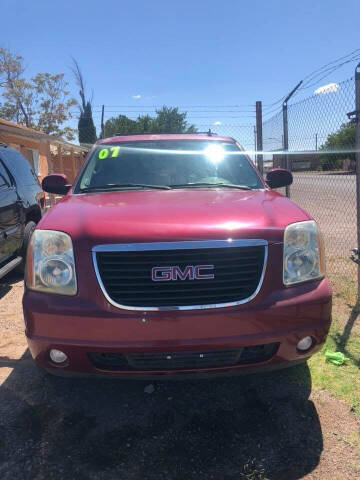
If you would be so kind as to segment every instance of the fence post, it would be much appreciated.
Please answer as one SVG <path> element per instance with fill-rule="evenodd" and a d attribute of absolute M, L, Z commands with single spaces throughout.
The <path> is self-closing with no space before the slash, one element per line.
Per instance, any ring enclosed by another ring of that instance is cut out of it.
<path fill-rule="evenodd" d="M 288 140 L 288 110 L 287 108 L 289 100 L 300 86 L 303 83 L 300 81 L 284 100 L 282 108 L 283 116 L 283 148 L 284 152 L 287 152 L 289 147 Z M 292 171 L 292 167 L 290 157 L 287 153 L 285 153 L 285 165 L 287 170 Z M 290 187 L 289 184 L 286 188 L 286 196 L 290 198 Z"/>
<path fill-rule="evenodd" d="M 288 152 L 288 116 L 287 105 L 287 101 L 284 101 L 282 108 L 283 118 L 283 148 L 284 152 Z M 285 168 L 291 172 L 291 168 L 289 156 L 287 153 L 284 156 L 285 164 Z M 290 198 L 290 187 L 288 184 L 286 187 L 286 196 Z"/>
<path fill-rule="evenodd" d="M 257 153 L 258 151 L 262 152 L 263 150 L 263 146 L 262 123 L 262 102 L 260 101 L 256 101 L 256 149 Z M 262 176 L 263 174 L 263 157 L 262 153 L 256 155 L 257 163 L 257 167 Z"/>
<path fill-rule="evenodd" d="M 356 185 L 357 211 L 357 247 L 359 253 L 360 243 L 360 62 L 355 69 L 355 136 L 355 153 Z M 360 265 L 358 262 L 358 285 L 357 300 L 359 303 L 360 287 Z"/>

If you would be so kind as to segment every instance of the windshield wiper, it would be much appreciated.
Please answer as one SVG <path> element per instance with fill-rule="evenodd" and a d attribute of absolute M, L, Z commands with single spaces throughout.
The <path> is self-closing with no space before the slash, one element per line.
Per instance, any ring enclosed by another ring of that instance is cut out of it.
<path fill-rule="evenodd" d="M 170 185 L 171 188 L 181 188 L 202 187 L 219 187 L 232 188 L 244 190 L 252 190 L 252 188 L 248 186 L 242 185 L 231 184 L 219 183 L 196 182 L 195 182 L 194 183 L 176 184 Z"/>
<path fill-rule="evenodd" d="M 85 187 L 80 189 L 81 192 L 87 192 L 99 190 L 104 190 L 120 188 L 143 188 L 164 190 L 168 190 L 172 189 L 168 186 L 164 185 L 154 185 L 144 184 L 130 183 L 116 184 L 110 183 L 105 185 L 97 186 L 95 186 L 97 185 Z"/>

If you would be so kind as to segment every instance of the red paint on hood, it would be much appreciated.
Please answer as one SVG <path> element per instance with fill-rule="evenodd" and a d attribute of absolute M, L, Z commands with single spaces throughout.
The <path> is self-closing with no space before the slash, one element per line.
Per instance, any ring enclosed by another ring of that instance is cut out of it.
<path fill-rule="evenodd" d="M 186 189 L 180 189 L 164 191 L 124 191 L 69 195 L 65 197 L 45 215 L 38 225 L 40 229 L 58 230 L 68 233 L 72 238 L 75 246 L 82 249 L 90 249 L 95 245 L 105 243 L 136 243 L 140 242 L 243 238 L 259 238 L 274 242 L 282 242 L 284 227 L 290 223 L 307 220 L 311 218 L 304 210 L 286 198 L 273 191 L 246 191 L 222 189 Z"/>

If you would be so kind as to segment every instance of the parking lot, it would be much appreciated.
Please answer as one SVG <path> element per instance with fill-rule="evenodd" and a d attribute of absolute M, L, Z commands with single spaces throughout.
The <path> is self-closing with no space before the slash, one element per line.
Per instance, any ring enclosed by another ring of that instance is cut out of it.
<path fill-rule="evenodd" d="M 21 310 L 22 278 L 13 274 L 0 281 L 0 479 L 13 479 L 130 479 L 265 479 L 288 480 L 304 478 L 315 479 L 359 479 L 360 457 L 351 440 L 358 433 L 358 425 L 348 406 L 326 392 L 312 389 L 310 372 L 307 366 L 267 374 L 198 381 L 157 382 L 98 380 L 73 380 L 46 376 L 35 367 L 26 348 Z"/>
<path fill-rule="evenodd" d="M 360 83 L 359 0 L 318 2 L 213 1 L 151 2 L 35 2 L 7 0 L 1 2 L 0 79 L 0 480 L 360 480 Z"/>
<path fill-rule="evenodd" d="M 320 224 L 324 235 L 328 255 L 337 256 L 343 254 L 347 259 L 350 248 L 354 248 L 357 242 L 356 237 L 356 175 L 345 174 L 306 172 L 304 173 L 295 173 L 293 185 L 291 187 L 291 199 L 300 205 L 306 210 L 310 212 Z"/>

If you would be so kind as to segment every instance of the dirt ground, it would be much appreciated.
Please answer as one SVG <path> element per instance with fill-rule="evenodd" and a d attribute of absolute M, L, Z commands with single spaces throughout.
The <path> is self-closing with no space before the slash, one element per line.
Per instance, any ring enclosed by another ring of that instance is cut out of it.
<path fill-rule="evenodd" d="M 26 348 L 21 310 L 22 280 L 14 274 L 0 281 L 0 476 L 1 480 L 90 479 L 103 480 L 134 479 L 183 479 L 250 480 L 341 479 L 360 480 L 360 456 L 354 440 L 359 432 L 359 425 L 348 406 L 326 392 L 312 390 L 310 372 L 306 365 L 298 367 L 306 381 L 299 384 L 293 369 L 272 373 L 213 380 L 166 382 L 153 382 L 154 391 L 150 394 L 143 391 L 149 382 L 102 380 L 72 380 L 46 376 L 35 367 Z"/>

